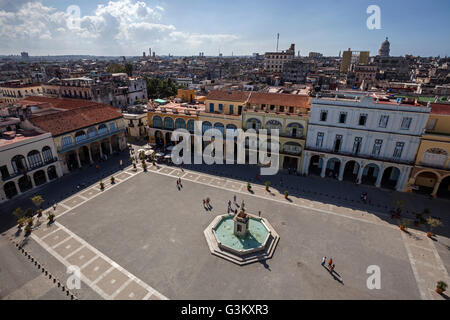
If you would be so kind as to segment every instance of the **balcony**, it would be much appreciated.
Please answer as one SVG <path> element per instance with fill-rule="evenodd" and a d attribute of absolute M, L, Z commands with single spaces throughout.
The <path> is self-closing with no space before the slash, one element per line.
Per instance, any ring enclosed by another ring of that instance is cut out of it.
<path fill-rule="evenodd" d="M 125 128 L 116 128 L 113 130 L 109 131 L 106 129 L 100 130 L 94 135 L 88 137 L 84 136 L 83 135 L 84 139 L 79 139 L 75 141 L 75 143 L 68 144 L 57 148 L 57 150 L 59 154 L 67 152 L 88 144 L 98 140 L 106 138 L 115 134 L 117 134 L 125 131 Z"/>
<path fill-rule="evenodd" d="M 414 164 L 414 160 L 407 160 L 399 158 L 389 157 L 383 157 L 379 156 L 379 157 L 374 156 L 365 154 L 351 152 L 345 151 L 336 151 L 333 149 L 324 148 L 310 147 L 306 147 L 307 152 L 308 151 L 314 151 L 320 153 L 326 153 L 344 156 L 347 156 L 355 158 L 359 158 L 376 161 L 382 161 L 396 163 L 407 164 L 409 165 Z"/>
<path fill-rule="evenodd" d="M 48 165 L 54 163 L 58 161 L 58 159 L 59 158 L 55 157 L 51 159 L 38 165 L 31 168 L 28 168 L 28 167 L 18 172 L 14 172 L 13 174 L 6 176 L 2 176 L 2 180 L 5 182 L 6 182 L 19 176 L 22 176 L 31 172 L 35 171 Z"/>

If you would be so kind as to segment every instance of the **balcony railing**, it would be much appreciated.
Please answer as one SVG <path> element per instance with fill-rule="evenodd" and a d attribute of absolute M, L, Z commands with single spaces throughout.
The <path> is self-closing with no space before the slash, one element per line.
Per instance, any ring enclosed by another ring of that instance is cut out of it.
<path fill-rule="evenodd" d="M 58 161 L 58 158 L 56 157 L 53 158 L 48 160 L 40 164 L 33 167 L 30 167 L 24 168 L 17 172 L 14 172 L 14 173 L 7 176 L 2 176 L 2 180 L 5 182 L 28 173 L 36 170 Z"/>
<path fill-rule="evenodd" d="M 328 153 L 338 155 L 348 156 L 361 158 L 370 160 L 391 162 L 407 164 L 413 164 L 415 160 L 407 160 L 399 158 L 389 157 L 376 156 L 358 153 L 345 151 L 335 151 L 334 149 L 324 148 L 310 147 L 306 147 L 306 150 L 313 151 L 321 153 Z"/>
<path fill-rule="evenodd" d="M 69 144 L 57 148 L 58 153 L 63 153 L 77 148 L 90 143 L 110 136 L 125 131 L 125 128 L 116 128 L 113 130 L 99 130 L 97 134 L 86 138 L 79 141 L 75 141 L 75 143 Z"/>

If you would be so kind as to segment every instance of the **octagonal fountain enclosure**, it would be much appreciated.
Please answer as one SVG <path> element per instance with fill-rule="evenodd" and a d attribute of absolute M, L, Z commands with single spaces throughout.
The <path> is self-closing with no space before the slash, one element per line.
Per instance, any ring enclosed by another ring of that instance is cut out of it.
<path fill-rule="evenodd" d="M 262 218 L 242 211 L 235 215 L 230 215 L 226 214 L 217 216 L 204 231 L 205 236 L 211 253 L 222 258 L 239 265 L 243 265 L 268 259 L 272 257 L 275 249 L 280 237 L 267 220 L 268 219 Z"/>

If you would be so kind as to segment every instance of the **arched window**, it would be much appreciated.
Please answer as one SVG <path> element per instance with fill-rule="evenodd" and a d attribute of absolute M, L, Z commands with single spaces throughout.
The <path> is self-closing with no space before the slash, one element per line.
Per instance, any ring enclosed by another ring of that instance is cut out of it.
<path fill-rule="evenodd" d="M 153 124 L 153 127 L 156 128 L 161 128 L 162 130 L 162 118 L 159 116 L 154 116 L 152 120 Z"/>
<path fill-rule="evenodd" d="M 25 157 L 21 155 L 17 155 L 12 158 L 11 163 L 15 174 L 19 173 L 24 172 L 26 171 L 28 167 L 25 160 Z"/>
<path fill-rule="evenodd" d="M 75 137 L 75 141 L 76 143 L 86 140 L 86 133 L 83 131 L 78 131 L 77 133 L 76 131 Z"/>
<path fill-rule="evenodd" d="M 191 119 L 187 121 L 187 130 L 190 132 L 194 132 L 194 122 L 195 124 L 194 120 Z"/>
<path fill-rule="evenodd" d="M 282 125 L 279 121 L 275 120 L 270 120 L 266 122 L 266 129 L 267 129 L 269 133 L 274 129 L 278 129 L 279 131 L 279 133 L 281 133 Z"/>
<path fill-rule="evenodd" d="M 180 118 L 177 118 L 175 122 L 175 128 L 178 129 L 184 129 L 186 128 L 186 124 L 184 119 Z"/>
<path fill-rule="evenodd" d="M 57 178 L 58 177 L 55 166 L 54 167 L 53 165 L 48 167 L 47 172 L 49 180 L 52 180 Z"/>
<path fill-rule="evenodd" d="M 43 164 L 40 152 L 36 150 L 33 150 L 29 152 L 27 156 L 30 168 L 33 168 L 41 166 Z"/>
<path fill-rule="evenodd" d="M 101 124 L 98 128 L 98 134 L 101 135 L 108 133 L 108 129 L 106 125 L 105 124 Z"/>
<path fill-rule="evenodd" d="M 96 136 L 97 134 L 97 129 L 94 127 L 90 127 L 87 132 L 88 139 L 89 138 L 91 138 Z"/>
<path fill-rule="evenodd" d="M 207 121 L 203 121 L 202 124 L 202 133 L 206 133 L 204 132 L 212 128 L 212 124 L 211 123 Z"/>
<path fill-rule="evenodd" d="M 114 132 L 116 128 L 115 125 L 115 123 L 113 122 L 109 124 L 110 132 Z"/>
<path fill-rule="evenodd" d="M 283 151 L 287 153 L 298 155 L 300 155 L 302 151 L 302 147 L 300 144 L 293 142 L 288 142 L 283 145 Z"/>
<path fill-rule="evenodd" d="M 164 120 L 164 129 L 171 130 L 175 129 L 174 128 L 174 123 L 173 119 L 169 117 L 165 117 Z"/>
<path fill-rule="evenodd" d="M 63 137 L 61 141 L 62 141 L 62 145 L 63 147 L 67 146 L 72 145 L 72 137 L 70 136 L 67 136 Z"/>
<path fill-rule="evenodd" d="M 222 134 L 223 136 L 224 134 L 224 125 L 221 123 L 215 123 L 214 126 L 215 129 L 219 130 Z"/>
<path fill-rule="evenodd" d="M 53 157 L 52 152 L 50 147 L 46 146 L 42 149 L 42 151 L 43 159 L 45 163 L 51 162 L 53 159 Z"/>
<path fill-rule="evenodd" d="M 18 194 L 17 189 L 15 183 L 12 181 L 8 182 L 4 185 L 4 191 L 7 198 L 10 199 L 16 195 Z"/>
<path fill-rule="evenodd" d="M 261 121 L 255 118 L 250 118 L 252 119 L 248 119 L 246 123 L 246 128 L 248 129 L 252 129 L 259 130 L 261 127 Z"/>
<path fill-rule="evenodd" d="M 300 123 L 292 122 L 294 123 L 290 123 L 287 125 L 286 132 L 288 136 L 297 137 L 301 137 L 303 134 L 303 127 Z"/>

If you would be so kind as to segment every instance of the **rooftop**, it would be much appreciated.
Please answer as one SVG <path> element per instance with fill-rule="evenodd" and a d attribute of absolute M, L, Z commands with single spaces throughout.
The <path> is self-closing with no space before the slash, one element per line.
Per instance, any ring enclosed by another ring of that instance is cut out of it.
<path fill-rule="evenodd" d="M 310 107 L 310 99 L 308 96 L 304 95 L 291 94 L 277 93 L 252 92 L 250 97 L 249 102 L 255 104 L 259 104 L 276 105 L 298 107 L 309 109 Z"/>
<path fill-rule="evenodd" d="M 213 90 L 208 93 L 208 94 L 206 98 L 208 100 L 212 100 L 231 101 L 235 101 L 244 102 L 248 99 L 250 92 L 246 91 L 235 91 L 217 90 Z"/>

